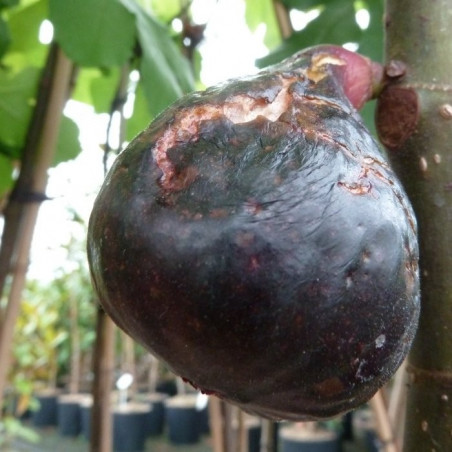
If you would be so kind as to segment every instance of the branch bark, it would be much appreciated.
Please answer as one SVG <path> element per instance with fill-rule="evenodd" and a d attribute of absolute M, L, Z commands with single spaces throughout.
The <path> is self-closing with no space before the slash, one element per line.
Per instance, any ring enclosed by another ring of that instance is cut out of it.
<path fill-rule="evenodd" d="M 452 230 L 450 226 L 452 211 L 452 156 L 450 148 L 452 141 L 452 42 L 449 31 L 452 27 L 452 13 L 449 1 L 407 0 L 387 0 L 385 21 L 387 73 L 391 81 L 380 97 L 377 112 L 377 126 L 381 139 L 389 148 L 389 156 L 410 197 L 417 216 L 419 230 L 422 301 L 420 325 L 409 359 L 407 369 L 409 378 L 404 451 L 439 451 L 452 450 L 452 308 Z"/>

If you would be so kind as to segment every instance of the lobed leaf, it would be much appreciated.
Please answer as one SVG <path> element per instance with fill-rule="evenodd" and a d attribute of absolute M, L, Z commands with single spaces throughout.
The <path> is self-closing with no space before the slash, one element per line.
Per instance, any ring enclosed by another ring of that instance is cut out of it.
<path fill-rule="evenodd" d="M 189 63 L 183 56 L 171 38 L 167 29 L 147 13 L 137 4 L 130 0 L 120 0 L 135 16 L 138 38 L 142 53 L 140 68 L 141 78 L 149 110 L 152 115 L 157 115 L 170 104 L 184 94 L 194 89 L 194 82 L 192 73 Z"/>
<path fill-rule="evenodd" d="M 29 67 L 16 74 L 12 74 L 8 72 L 0 70 L 0 142 L 10 149 L 21 149 L 24 142 L 27 129 L 32 112 L 37 84 L 40 72 L 38 68 Z M 18 157 L 17 154 L 12 157 Z"/>
<path fill-rule="evenodd" d="M 246 7 L 245 18 L 250 30 L 255 31 L 260 24 L 264 23 L 266 26 L 266 30 L 264 40 L 265 45 L 269 48 L 274 48 L 281 43 L 281 36 L 278 23 L 275 14 L 274 5 L 272 0 L 248 0 L 246 3 Z"/>
<path fill-rule="evenodd" d="M 327 8 L 326 6 L 319 16 L 308 24 L 302 31 L 295 32 L 270 54 L 258 60 L 256 64 L 260 67 L 264 67 L 278 62 L 300 50 L 322 43 L 341 45 L 348 42 L 359 42 L 363 33 L 356 22 L 353 2 L 346 0 L 336 0 L 330 2 Z"/>
<path fill-rule="evenodd" d="M 47 46 L 39 42 L 39 30 L 43 20 L 47 18 L 48 10 L 48 0 L 39 0 L 25 6 L 13 10 L 9 15 L 8 25 L 9 25 L 11 37 L 11 43 L 8 49 L 9 53 L 14 56 L 8 60 L 8 63 L 15 62 L 14 67 L 18 70 L 30 65 L 34 65 L 41 66 L 45 58 Z"/>
<path fill-rule="evenodd" d="M 9 28 L 6 22 L 0 17 L 0 58 L 5 54 L 10 44 L 11 40 L 10 35 Z"/>
<path fill-rule="evenodd" d="M 80 153 L 81 149 L 79 139 L 79 129 L 76 123 L 71 119 L 63 115 L 61 121 L 55 155 L 51 166 L 55 166 L 59 163 L 73 159 Z"/>
<path fill-rule="evenodd" d="M 76 0 L 50 0 L 50 18 L 55 28 L 55 38 L 68 56 L 76 63 L 83 66 L 112 66 L 124 64 L 132 55 L 136 37 L 134 17 L 119 0 L 86 0 L 82 1 Z"/>
<path fill-rule="evenodd" d="M 7 192 L 11 189 L 13 181 L 13 167 L 12 160 L 8 158 L 0 153 L 0 201 Z"/>

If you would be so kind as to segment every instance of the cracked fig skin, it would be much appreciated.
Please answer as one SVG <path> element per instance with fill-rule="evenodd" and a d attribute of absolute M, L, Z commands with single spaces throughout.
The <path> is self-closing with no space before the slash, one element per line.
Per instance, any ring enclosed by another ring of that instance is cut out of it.
<path fill-rule="evenodd" d="M 160 114 L 116 159 L 95 202 L 89 224 L 88 253 L 93 282 L 102 305 L 118 326 L 160 358 L 178 375 L 206 393 L 216 395 L 252 413 L 275 419 L 305 420 L 331 417 L 363 404 L 392 376 L 409 350 L 416 329 L 419 311 L 418 253 L 415 218 L 404 191 L 355 110 L 370 97 L 372 80 L 378 70 L 365 58 L 334 46 L 321 46 L 302 51 L 287 60 L 250 77 L 235 80 L 185 96 Z"/>

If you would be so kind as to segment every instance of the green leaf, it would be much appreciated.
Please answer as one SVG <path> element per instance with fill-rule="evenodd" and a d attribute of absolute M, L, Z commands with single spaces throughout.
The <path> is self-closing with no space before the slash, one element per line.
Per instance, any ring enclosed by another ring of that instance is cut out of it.
<path fill-rule="evenodd" d="M 0 58 L 5 54 L 10 44 L 11 39 L 10 36 L 9 28 L 6 22 L 0 16 Z"/>
<path fill-rule="evenodd" d="M 133 108 L 133 113 L 131 117 L 127 120 L 126 139 L 127 141 L 131 141 L 135 136 L 146 128 L 149 124 L 151 120 L 151 116 L 149 110 L 145 94 L 144 93 L 143 83 L 140 81 L 135 92 L 135 96 Z"/>
<path fill-rule="evenodd" d="M 283 0 L 282 2 L 287 9 L 296 9 L 304 11 L 306 11 L 315 7 L 319 6 L 323 4 L 322 0 Z"/>
<path fill-rule="evenodd" d="M 281 36 L 278 23 L 276 18 L 273 0 L 249 0 L 244 4 L 246 5 L 245 18 L 248 25 L 251 31 L 255 31 L 260 24 L 264 23 L 266 26 L 266 31 L 264 41 L 265 45 L 269 48 L 273 48 L 280 44 L 281 40 Z"/>
<path fill-rule="evenodd" d="M 105 112 L 109 113 L 111 104 L 119 82 L 120 72 L 118 67 L 105 68 L 107 69 L 91 68 L 81 68 L 77 77 L 77 84 L 71 98 L 89 105 L 92 105 L 97 113 L 101 113 Z"/>
<path fill-rule="evenodd" d="M 5 156 L 0 154 L 0 201 L 6 193 L 11 189 L 13 182 L 13 176 L 12 178 L 13 170 L 13 165 L 11 160 Z"/>
<path fill-rule="evenodd" d="M 92 103 L 97 113 L 108 112 L 110 111 L 111 105 L 117 90 L 120 77 L 120 73 L 119 68 L 112 68 L 108 70 L 102 71 L 101 76 L 92 79 L 90 87 Z"/>
<path fill-rule="evenodd" d="M 18 146 L 12 146 L 4 143 L 0 141 L 0 155 L 2 155 L 8 158 L 13 159 L 19 159 L 21 150 Z"/>
<path fill-rule="evenodd" d="M 60 127 L 57 145 L 53 163 L 52 165 L 55 166 L 59 163 L 73 159 L 79 154 L 81 149 L 79 139 L 79 128 L 73 120 L 63 115 Z"/>
<path fill-rule="evenodd" d="M 165 23 L 169 23 L 175 17 L 179 16 L 181 10 L 181 6 L 182 2 L 179 0 L 150 0 L 152 11 L 158 19 Z"/>
<path fill-rule="evenodd" d="M 152 115 L 156 115 L 182 95 L 194 89 L 193 75 L 189 64 L 170 37 L 167 29 L 144 11 L 144 10 L 131 0 L 120 0 L 135 14 L 138 33 L 138 38 L 142 51 L 142 55 L 140 67 L 140 72 L 145 94 L 148 102 L 148 108 Z"/>
<path fill-rule="evenodd" d="M 124 64 L 132 55 L 135 42 L 135 27 L 133 15 L 117 0 L 50 0 L 50 18 L 55 28 L 55 38 L 69 57 L 78 64 L 84 66 L 112 66 Z"/>
<path fill-rule="evenodd" d="M 27 129 L 32 112 L 34 103 L 34 98 L 40 72 L 37 68 L 29 67 L 17 74 L 11 74 L 0 70 L 0 142 L 12 149 L 19 148 L 23 146 Z"/>
<path fill-rule="evenodd" d="M 381 62 L 383 61 L 383 25 L 384 7 L 383 0 L 375 0 L 367 2 L 366 7 L 370 15 L 370 20 L 369 27 L 363 32 L 361 40 L 359 42 L 359 52 L 362 54 L 367 56 L 373 60 Z"/>
<path fill-rule="evenodd" d="M 8 21 L 11 33 L 11 45 L 8 51 L 29 54 L 39 51 L 41 56 L 45 54 L 46 46 L 39 42 L 39 29 L 43 20 L 47 18 L 48 5 L 47 0 L 39 0 L 24 8 L 19 8 L 10 13 Z"/>
<path fill-rule="evenodd" d="M 15 6 L 19 3 L 19 0 L 0 0 L 0 9 L 6 8 L 10 7 Z"/>
<path fill-rule="evenodd" d="M 324 43 L 340 45 L 349 42 L 359 42 L 362 36 L 362 31 L 357 24 L 355 18 L 355 12 L 353 2 L 346 0 L 332 0 L 317 18 L 309 23 L 303 30 L 294 33 L 286 40 L 274 51 L 265 57 L 257 60 L 257 66 L 262 67 L 276 63 L 302 49 L 315 45 Z"/>

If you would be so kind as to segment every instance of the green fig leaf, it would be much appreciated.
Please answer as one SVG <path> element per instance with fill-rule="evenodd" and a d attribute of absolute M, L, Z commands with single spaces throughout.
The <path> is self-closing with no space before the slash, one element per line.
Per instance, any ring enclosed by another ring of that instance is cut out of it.
<path fill-rule="evenodd" d="M 57 144 L 52 166 L 55 166 L 60 163 L 66 161 L 73 159 L 80 153 L 81 149 L 79 138 L 79 129 L 76 123 L 71 119 L 63 115 L 61 121 Z"/>
<path fill-rule="evenodd" d="M 68 56 L 76 63 L 83 66 L 109 66 L 122 65 L 132 56 L 136 35 L 134 16 L 117 0 L 86 0 L 82 1 L 76 0 L 50 0 L 50 18 L 55 28 L 55 38 Z"/>

